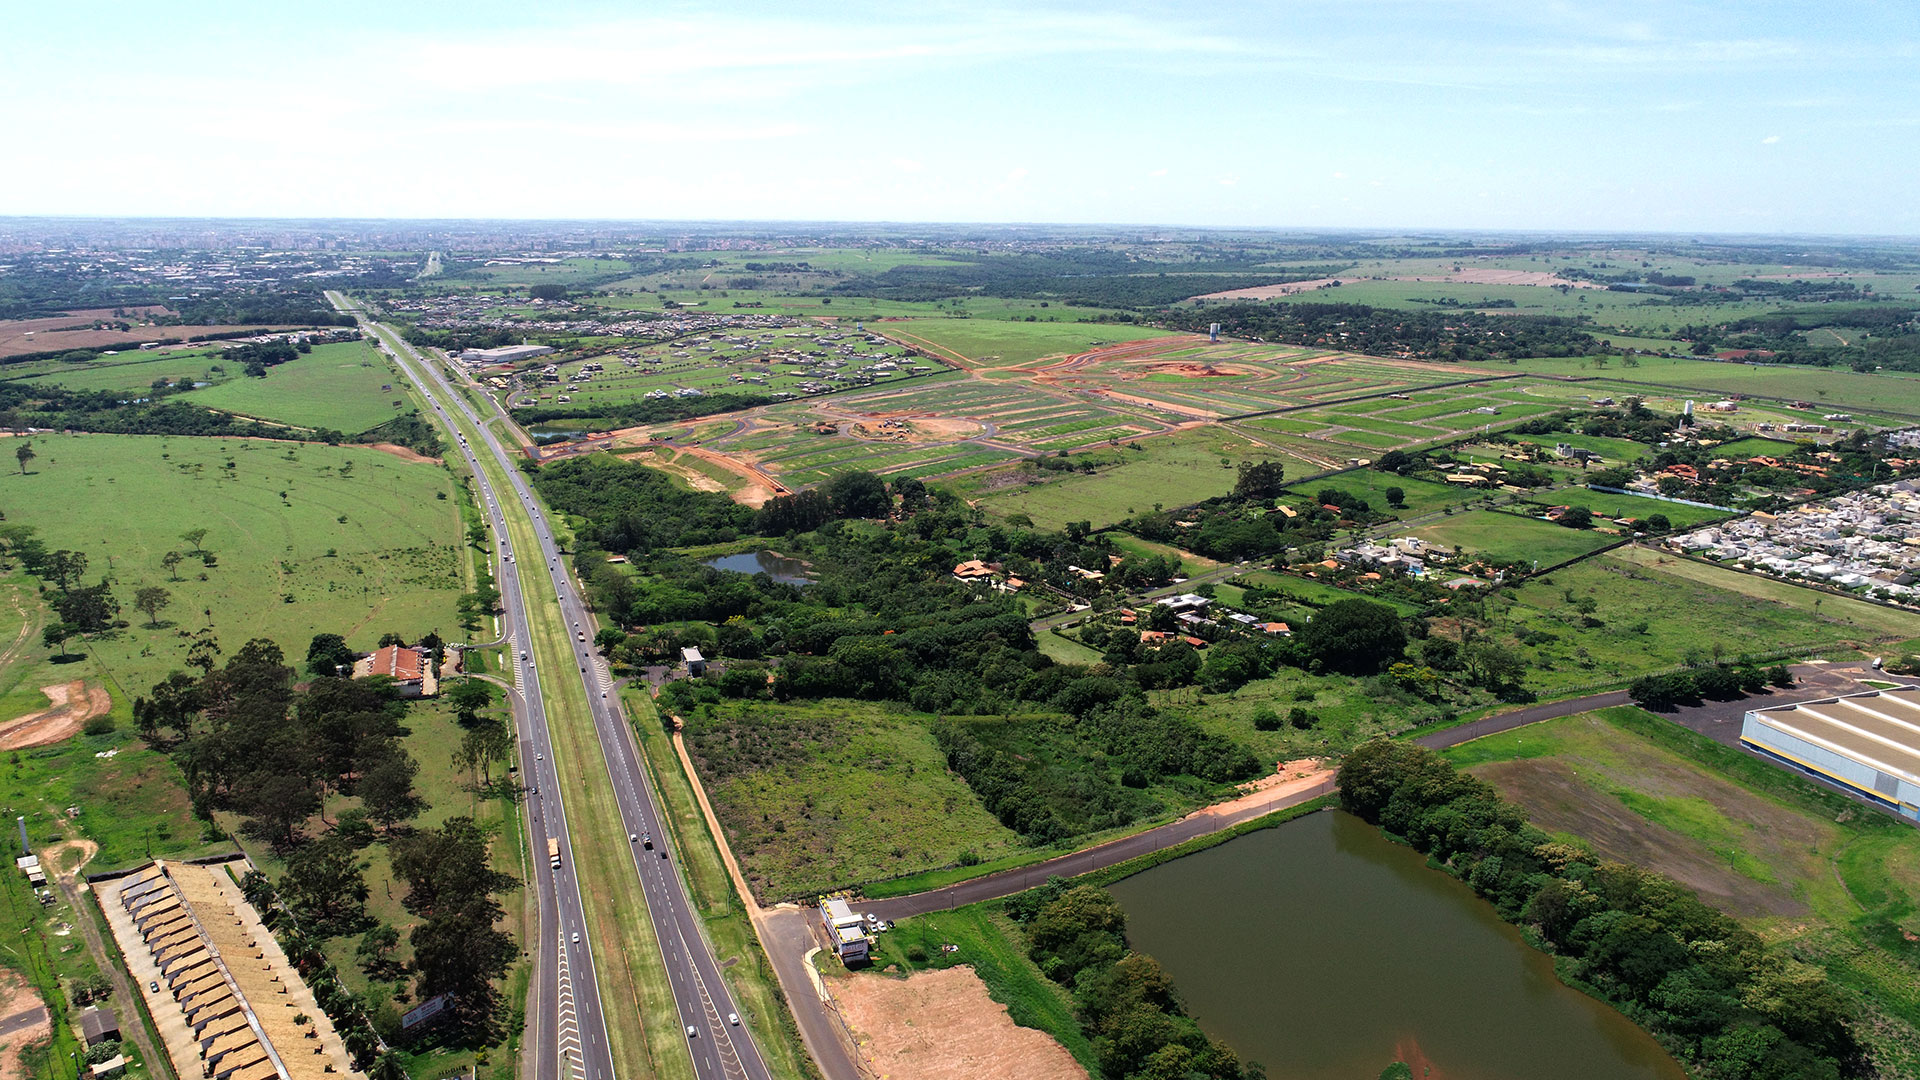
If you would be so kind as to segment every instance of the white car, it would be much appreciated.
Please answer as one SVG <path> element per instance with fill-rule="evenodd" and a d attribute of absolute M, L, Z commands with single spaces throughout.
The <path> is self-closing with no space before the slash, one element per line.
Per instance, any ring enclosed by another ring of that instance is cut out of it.
<path fill-rule="evenodd" d="M 730 1025 L 738 1026 L 739 1022 L 738 1014 L 729 1012 L 727 1019 Z"/>
<path fill-rule="evenodd" d="M 576 945 L 580 943 L 580 934 L 576 931 L 572 933 L 571 942 Z"/>
<path fill-rule="evenodd" d="M 691 1039 L 697 1038 L 697 1031 L 696 1027 L 692 1025 L 688 1025 L 686 1028 L 687 1037 Z"/>

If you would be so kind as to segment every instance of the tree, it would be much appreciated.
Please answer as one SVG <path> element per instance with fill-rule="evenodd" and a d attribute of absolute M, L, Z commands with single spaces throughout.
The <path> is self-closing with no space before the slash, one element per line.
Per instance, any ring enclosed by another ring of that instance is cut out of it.
<path fill-rule="evenodd" d="M 628 635 L 616 627 L 604 627 L 597 632 L 594 639 L 595 646 L 604 653 L 610 653 L 616 648 L 625 643 Z"/>
<path fill-rule="evenodd" d="M 74 628 L 63 622 L 53 620 L 43 628 L 42 637 L 43 646 L 55 649 L 57 655 L 65 655 L 64 642 L 75 634 Z"/>
<path fill-rule="evenodd" d="M 393 958 L 392 953 L 399 945 L 399 932 L 390 925 L 382 923 L 366 931 L 355 951 L 356 960 L 364 973 L 371 979 L 379 980 L 395 978 L 404 971 L 404 967 Z"/>
<path fill-rule="evenodd" d="M 335 676 L 340 674 L 342 669 L 351 666 L 355 661 L 355 655 L 340 634 L 322 633 L 312 637 L 306 659 L 306 668 L 309 673 L 316 676 Z"/>
<path fill-rule="evenodd" d="M 201 545 L 209 530 L 203 527 L 197 527 L 181 533 L 181 538 L 187 541 L 193 548 L 196 555 L 204 550 Z"/>
<path fill-rule="evenodd" d="M 53 600 L 52 605 L 63 621 L 71 625 L 77 633 L 88 634 L 100 632 L 110 627 L 120 611 L 118 602 L 112 595 L 109 585 L 104 581 L 92 587 L 70 589 Z"/>
<path fill-rule="evenodd" d="M 1388 486 L 1384 491 L 1384 495 L 1390 507 L 1397 509 L 1406 508 L 1404 489 L 1398 486 Z"/>
<path fill-rule="evenodd" d="M 1356 598 L 1336 602 L 1323 609 L 1295 635 L 1307 654 L 1331 671 L 1360 675 L 1376 674 L 1401 657 L 1407 641 L 1404 627 L 1396 609 L 1368 600 Z"/>
<path fill-rule="evenodd" d="M 288 871 L 280 881 L 279 892 L 309 931 L 329 936 L 353 932 L 366 920 L 365 904 L 369 891 L 363 875 L 366 866 L 347 845 L 325 837 L 305 845 L 288 858 Z"/>
<path fill-rule="evenodd" d="M 824 487 L 837 518 L 885 518 L 891 513 L 892 499 L 883 480 L 874 474 L 863 470 L 854 470 L 834 475 Z"/>
<path fill-rule="evenodd" d="M 477 721 L 479 712 L 491 702 L 491 695 L 484 683 L 473 679 L 462 679 L 443 689 L 442 698 L 454 707 L 458 721 L 463 725 L 470 726 Z"/>
<path fill-rule="evenodd" d="M 38 456 L 31 446 L 31 441 L 24 441 L 16 450 L 16 457 L 22 475 L 26 475 L 28 463 Z"/>
<path fill-rule="evenodd" d="M 1278 496 L 1284 490 L 1284 465 L 1277 461 L 1250 462 L 1244 461 L 1239 464 L 1233 495 L 1238 498 L 1253 500 L 1266 500 Z"/>
<path fill-rule="evenodd" d="M 161 561 L 163 566 L 169 574 L 171 580 L 178 581 L 177 567 L 184 557 L 178 550 L 169 550 L 162 556 Z"/>
<path fill-rule="evenodd" d="M 1564 510 L 1558 520 L 1558 524 L 1573 529 L 1586 529 L 1591 527 L 1593 523 L 1593 515 L 1590 508 L 1575 506 Z"/>
<path fill-rule="evenodd" d="M 61 549 L 53 552 L 45 560 L 45 570 L 53 579 L 59 589 L 66 591 L 85 574 L 89 558 L 82 552 Z"/>
<path fill-rule="evenodd" d="M 1657 513 L 1649 515 L 1647 519 L 1647 528 L 1649 532 L 1668 532 L 1672 527 L 1669 519 L 1664 514 Z"/>
<path fill-rule="evenodd" d="M 355 789 L 371 819 L 389 827 L 416 815 L 423 809 L 422 801 L 413 790 L 413 781 L 418 772 L 418 763 L 403 749 L 395 745 L 362 773 Z"/>
<path fill-rule="evenodd" d="M 145 586 L 137 590 L 134 599 L 134 607 L 148 615 L 149 626 L 158 627 L 158 613 L 170 605 L 171 601 L 170 591 L 160 586 Z"/>
<path fill-rule="evenodd" d="M 1653 711 L 1671 711 L 1681 705 L 1699 703 L 1700 695 L 1691 672 L 1682 671 L 1661 675 L 1643 677 L 1629 687 L 1629 696 L 1639 705 Z"/>

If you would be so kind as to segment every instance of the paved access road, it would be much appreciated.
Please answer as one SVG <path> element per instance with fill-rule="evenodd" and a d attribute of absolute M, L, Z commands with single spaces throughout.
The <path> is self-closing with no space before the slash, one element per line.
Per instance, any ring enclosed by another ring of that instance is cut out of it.
<path fill-rule="evenodd" d="M 663 956 L 689 1052 L 699 1080 L 771 1080 L 768 1069 L 744 1027 L 728 1021 L 739 1009 L 705 940 L 677 869 L 633 734 L 604 666 L 589 644 L 597 628 L 573 586 L 542 508 L 508 450 L 439 370 L 387 328 L 376 326 L 336 293 L 335 303 L 360 315 L 362 324 L 410 374 L 472 467 L 500 546 L 507 544 L 506 514 L 525 515 L 537 539 L 536 552 L 498 551 L 502 602 L 507 611 L 521 696 L 523 748 L 535 751 L 530 783 L 539 793 L 530 798 L 537 885 L 552 904 L 542 903 L 540 980 L 533 1017 L 536 1077 L 615 1080 L 605 1033 L 609 1022 L 599 994 L 588 927 L 573 866 L 574 839 L 567 831 L 560 784 L 550 752 L 546 718 L 519 572 L 524 564 L 546 571 L 555 592 L 576 671 L 551 674 L 581 679 L 626 835 L 581 837 L 580 843 L 619 844 L 629 849 Z M 495 493 L 475 453 L 490 453 L 508 479 L 510 490 Z M 562 872 L 550 872 L 543 857 L 549 836 L 561 841 Z M 453 422 L 448 408 L 465 418 L 486 445 L 477 451 Z M 638 1024 L 637 1001 L 617 1011 L 612 1023 Z M 580 1048 L 570 1052 L 566 1034 L 578 1027 Z M 651 836 L 653 849 L 629 837 Z M 672 1045 L 655 1031 L 655 1045 Z"/>

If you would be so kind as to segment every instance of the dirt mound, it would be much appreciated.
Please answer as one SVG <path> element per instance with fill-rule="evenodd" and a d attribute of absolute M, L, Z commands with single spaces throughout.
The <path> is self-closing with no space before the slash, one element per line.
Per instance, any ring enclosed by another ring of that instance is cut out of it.
<path fill-rule="evenodd" d="M 893 1080 L 973 1080 L 979 1076 L 1009 1080 L 1085 1080 L 1087 1074 L 1061 1045 L 1043 1032 L 1014 1025 L 1006 1006 L 991 999 L 983 982 L 969 966 L 920 973 L 904 979 L 867 974 L 832 980 L 831 989 L 873 1074 Z"/>
<path fill-rule="evenodd" d="M 51 707 L 26 714 L 0 725 L 0 751 L 41 746 L 61 741 L 78 733 L 87 720 L 106 713 L 111 707 L 111 696 L 101 687 L 88 688 L 84 680 L 75 680 L 69 683 L 45 686 L 40 689 L 52 703 Z"/>

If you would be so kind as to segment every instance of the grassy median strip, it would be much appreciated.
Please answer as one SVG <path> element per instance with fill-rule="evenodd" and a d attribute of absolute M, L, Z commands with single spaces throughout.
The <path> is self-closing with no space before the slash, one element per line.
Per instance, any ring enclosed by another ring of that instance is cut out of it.
<path fill-rule="evenodd" d="M 541 681 L 557 773 L 561 776 L 578 880 L 593 942 L 600 993 L 616 1075 L 624 1077 L 657 1077 L 663 1080 L 693 1080 L 692 1060 L 678 1038 L 655 1051 L 647 1031 L 680 1032 L 680 1023 L 660 945 L 654 933 L 631 857 L 581 683 L 568 668 L 574 667 L 551 579 L 537 571 L 520 577 L 533 639 L 528 645 L 540 670 L 551 676 Z M 454 411 L 446 417 L 467 434 L 498 498 L 509 506 L 513 491 L 500 464 L 487 450 L 477 431 Z M 531 519 L 522 511 L 505 515 L 510 546 L 522 553 L 539 551 Z M 624 1022 L 636 1013 L 640 1024 Z"/>
<path fill-rule="evenodd" d="M 638 688 L 623 691 L 623 700 L 654 781 L 664 828 L 672 832 L 682 871 L 716 957 L 723 965 L 731 958 L 739 961 L 723 972 L 772 1075 L 794 1080 L 817 1075 L 800 1039 L 773 970 L 733 885 L 692 789 L 650 696 Z"/>

